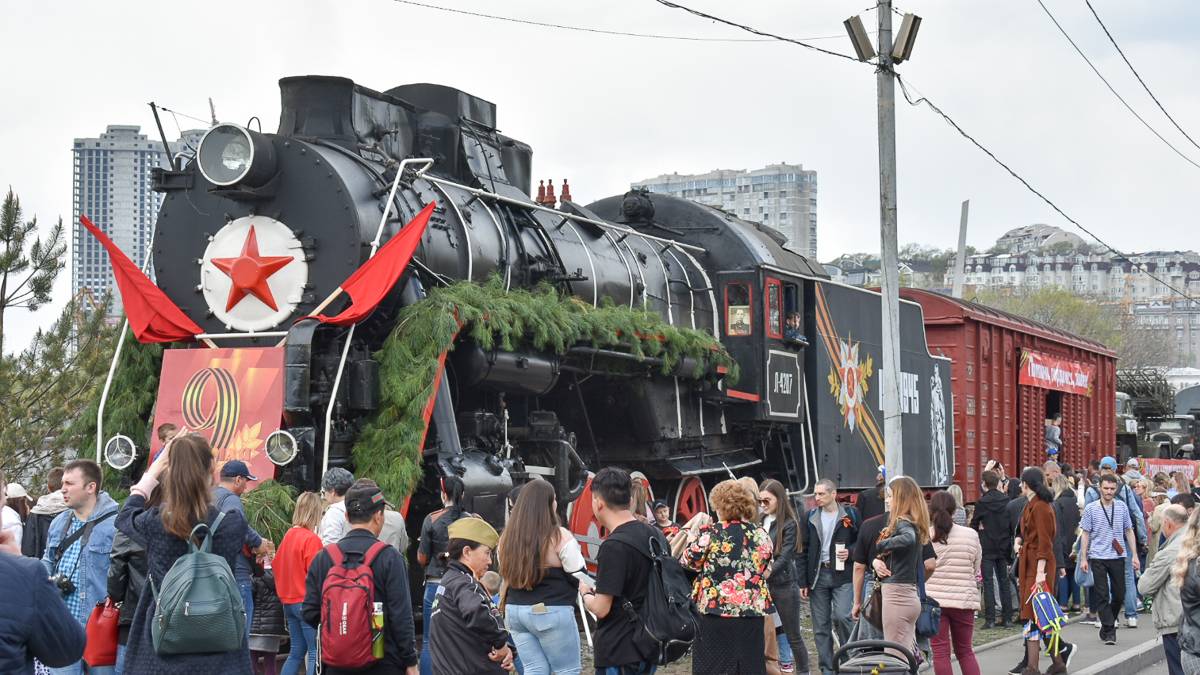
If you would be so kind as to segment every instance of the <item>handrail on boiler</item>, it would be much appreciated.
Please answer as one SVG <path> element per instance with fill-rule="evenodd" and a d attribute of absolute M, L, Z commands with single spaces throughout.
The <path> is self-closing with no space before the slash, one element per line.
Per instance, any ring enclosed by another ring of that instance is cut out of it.
<path fill-rule="evenodd" d="M 357 324 L 351 325 L 346 337 L 344 346 L 336 373 L 331 396 L 326 409 L 323 443 L 322 476 L 328 470 L 332 420 L 332 416 L 346 362 Z M 430 158 L 409 158 L 401 161 L 392 183 L 374 239 L 372 240 L 370 258 L 378 251 L 383 230 L 393 209 L 395 196 L 402 176 L 406 167 L 411 164 L 422 164 L 421 168 L 416 171 L 416 177 L 430 178 L 423 175 L 433 164 L 434 160 Z"/>

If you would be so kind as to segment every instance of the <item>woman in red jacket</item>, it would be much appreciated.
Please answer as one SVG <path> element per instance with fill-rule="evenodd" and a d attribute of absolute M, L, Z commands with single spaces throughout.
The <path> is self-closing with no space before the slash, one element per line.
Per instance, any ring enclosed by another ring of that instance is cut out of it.
<path fill-rule="evenodd" d="M 297 500 L 291 527 L 278 547 L 273 563 L 277 596 L 283 605 L 290 636 L 290 652 L 280 675 L 293 675 L 304 672 L 304 664 L 307 660 L 307 672 L 316 673 L 316 630 L 302 619 L 301 612 L 305 591 L 306 576 L 313 560 L 322 549 L 321 538 L 315 533 L 321 519 L 323 506 L 321 497 L 312 492 L 304 492 Z"/>
<path fill-rule="evenodd" d="M 1037 627 L 1033 608 L 1030 600 L 1035 591 L 1042 589 L 1049 590 L 1049 580 L 1057 580 L 1055 551 L 1056 519 L 1052 505 L 1054 498 L 1041 469 L 1032 466 L 1021 473 L 1021 488 L 1028 500 L 1020 521 L 1019 578 L 1018 591 L 1021 601 L 1020 618 L 1026 622 L 1025 633 L 1026 652 L 1022 665 L 1022 675 L 1041 675 L 1038 668 L 1040 633 Z M 1075 646 L 1063 642 L 1059 652 L 1050 654 L 1053 662 L 1045 675 L 1055 675 L 1067 672 L 1067 663 Z"/>

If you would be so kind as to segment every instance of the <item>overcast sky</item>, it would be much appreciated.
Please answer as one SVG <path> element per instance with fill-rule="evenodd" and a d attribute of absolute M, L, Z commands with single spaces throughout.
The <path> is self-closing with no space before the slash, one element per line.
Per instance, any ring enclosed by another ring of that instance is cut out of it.
<path fill-rule="evenodd" d="M 800 163 L 819 172 L 818 241 L 822 261 L 850 251 L 879 251 L 875 79 L 872 68 L 779 42 L 692 42 L 599 35 L 507 23 L 378 0 L 103 2 L 9 0 L 0 27 L 0 188 L 11 185 L 42 224 L 71 219 L 71 139 L 101 134 L 107 124 L 136 124 L 155 136 L 148 100 L 206 119 L 210 96 L 221 121 L 242 123 L 255 114 L 273 131 L 279 114 L 278 78 L 303 74 L 342 75 L 377 91 L 408 82 L 436 82 L 461 88 L 496 103 L 500 130 L 534 146 L 534 178 L 569 178 L 575 200 L 585 203 L 626 190 L 630 182 L 667 172 L 693 173 L 719 168 L 756 168 L 772 162 Z M 1196 248 L 1195 188 L 1200 172 L 1158 141 L 1111 96 L 1033 1 L 912 0 L 896 6 L 925 18 L 912 59 L 900 66 L 902 76 L 1076 218 L 1121 249 Z M 899 101 L 897 108 L 900 241 L 954 246 L 961 200 L 971 198 L 970 243 L 983 248 L 1009 228 L 1039 221 L 1071 227 L 928 110 Z M 1200 140 L 1200 3 L 1182 1 L 1091 0 L 1133 63 L 1185 130 Z M 541 21 L 622 31 L 725 38 L 754 37 L 647 0 L 431 0 L 434 4 Z M 839 52 L 851 52 L 840 22 L 858 11 L 874 37 L 875 15 L 864 2 L 683 0 L 698 9 L 792 37 L 836 36 L 812 43 Z M 1174 130 L 1136 83 L 1081 0 L 1043 0 L 1110 81 L 1160 133 L 1200 164 L 1200 151 Z M 23 348 L 37 326 L 49 324 L 69 294 L 69 266 L 56 288 L 57 306 L 6 317 L 6 348 Z M 200 123 L 165 117 L 168 136 Z"/>

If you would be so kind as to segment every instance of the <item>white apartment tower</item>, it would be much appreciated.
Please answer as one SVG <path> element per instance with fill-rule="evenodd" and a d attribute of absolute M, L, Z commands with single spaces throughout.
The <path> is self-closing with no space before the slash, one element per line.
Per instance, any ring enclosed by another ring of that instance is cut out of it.
<path fill-rule="evenodd" d="M 74 166 L 71 276 L 73 296 L 86 287 L 98 301 L 111 291 L 113 298 L 110 315 L 119 315 L 123 310 L 108 257 L 102 246 L 79 224 L 79 216 L 86 215 L 117 244 L 134 263 L 142 266 L 150 249 L 153 226 L 163 197 L 151 190 L 151 168 L 169 166 L 161 141 L 148 139 L 136 125 L 111 125 L 97 138 L 75 138 L 73 144 Z"/>
<path fill-rule="evenodd" d="M 817 255 L 817 171 L 803 169 L 802 165 L 774 164 L 755 170 L 716 170 L 702 174 L 666 174 L 633 183 L 632 187 L 683 198 L 725 210 L 743 219 L 761 223 L 782 233 L 787 239 L 787 247 L 814 260 Z"/>

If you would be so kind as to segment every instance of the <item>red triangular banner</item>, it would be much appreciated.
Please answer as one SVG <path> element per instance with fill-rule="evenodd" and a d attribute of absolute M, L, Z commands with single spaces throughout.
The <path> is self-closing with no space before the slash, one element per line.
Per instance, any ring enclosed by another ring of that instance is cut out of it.
<path fill-rule="evenodd" d="M 143 343 L 161 343 L 194 340 L 203 330 L 197 325 L 123 253 L 119 247 L 85 215 L 81 215 L 80 222 L 102 245 L 108 252 L 116 281 L 130 326 L 136 339 Z"/>
<path fill-rule="evenodd" d="M 312 317 L 324 323 L 346 326 L 356 324 L 372 312 L 393 287 L 410 263 L 412 256 L 420 242 L 429 220 L 436 206 L 436 202 L 430 202 L 398 233 L 392 238 L 340 285 L 341 290 L 352 298 L 352 303 L 348 308 L 335 316 L 320 315 Z"/>

